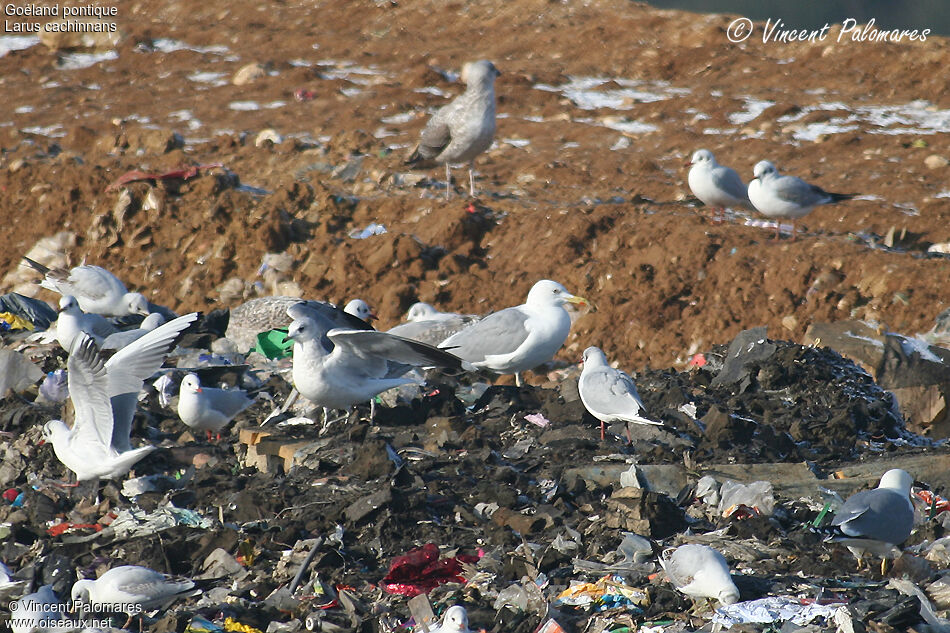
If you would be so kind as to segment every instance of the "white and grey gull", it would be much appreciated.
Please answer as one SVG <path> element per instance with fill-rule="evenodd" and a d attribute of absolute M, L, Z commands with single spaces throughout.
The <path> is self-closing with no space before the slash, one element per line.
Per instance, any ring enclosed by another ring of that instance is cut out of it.
<path fill-rule="evenodd" d="M 571 328 L 571 318 L 564 306 L 568 303 L 584 305 L 588 303 L 585 298 L 571 294 L 559 283 L 549 280 L 540 280 L 533 285 L 524 304 L 503 309 L 493 313 L 444 340 L 438 347 L 445 349 L 479 369 L 486 369 L 499 374 L 515 374 L 517 384 L 521 384 L 520 374 L 551 360 L 566 340 Z"/>
<path fill-rule="evenodd" d="M 148 300 L 141 293 L 128 291 L 124 283 L 113 274 L 101 266 L 83 265 L 69 269 L 57 268 L 51 269 L 29 258 L 22 258 L 33 268 L 44 275 L 44 279 L 40 282 L 41 286 L 65 296 L 70 295 L 75 297 L 84 312 L 118 317 L 136 314 L 146 316 L 150 312 Z"/>
<path fill-rule="evenodd" d="M 645 407 L 640 397 L 635 384 L 631 377 L 622 371 L 610 366 L 603 351 L 592 345 L 583 352 L 583 368 L 578 383 L 578 391 L 585 408 L 597 419 L 601 422 L 601 440 L 605 438 L 605 423 L 615 421 L 632 422 L 638 424 L 662 426 L 662 423 L 644 417 Z"/>
<path fill-rule="evenodd" d="M 844 194 L 828 192 L 818 186 L 810 184 L 795 176 L 781 175 L 772 163 L 762 160 L 754 166 L 754 177 L 748 186 L 748 196 L 755 208 L 766 217 L 777 220 L 788 219 L 792 221 L 792 239 L 795 240 L 795 221 L 811 212 L 816 206 L 835 203 L 853 198 L 855 194 Z M 781 222 L 776 221 L 775 239 L 779 239 Z"/>
<path fill-rule="evenodd" d="M 754 209 L 748 194 L 748 188 L 734 169 L 718 164 L 712 152 L 704 148 L 694 152 L 689 163 L 688 184 L 693 194 L 707 206 L 711 208 L 713 221 L 722 221 L 725 208 L 733 208 L 742 207 L 750 210 Z"/>

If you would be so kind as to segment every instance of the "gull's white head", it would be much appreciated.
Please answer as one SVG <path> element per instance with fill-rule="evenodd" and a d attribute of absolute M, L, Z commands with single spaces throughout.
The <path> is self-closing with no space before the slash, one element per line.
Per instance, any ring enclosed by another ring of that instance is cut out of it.
<path fill-rule="evenodd" d="M 145 316 L 148 316 L 150 313 L 147 299 L 140 293 L 129 292 L 124 295 L 122 303 L 128 314 L 137 314 Z"/>
<path fill-rule="evenodd" d="M 763 160 L 756 164 L 753 171 L 755 179 L 761 179 L 769 176 L 778 175 L 778 171 L 774 165 L 768 161 Z"/>
<path fill-rule="evenodd" d="M 891 469 L 884 474 L 881 478 L 878 488 L 884 488 L 896 491 L 909 496 L 914 481 L 913 477 L 908 473 L 901 469 Z"/>
<path fill-rule="evenodd" d="M 378 318 L 373 312 L 369 305 L 364 301 L 360 299 L 353 299 L 344 306 L 344 312 L 357 317 L 368 323 Z"/>
<path fill-rule="evenodd" d="M 566 290 L 561 284 L 550 280 L 542 280 L 535 283 L 529 292 L 527 298 L 526 303 L 530 305 L 547 306 L 560 306 L 566 303 L 581 304 L 587 304 L 587 300 L 582 297 L 573 295 Z"/>
<path fill-rule="evenodd" d="M 200 381 L 197 375 L 190 373 L 182 380 L 180 387 L 181 393 L 187 393 L 194 394 L 202 392 Z"/>
<path fill-rule="evenodd" d="M 140 329 L 151 331 L 165 323 L 165 319 L 161 314 L 156 312 L 157 313 L 151 313 L 143 319 L 140 325 Z"/>
<path fill-rule="evenodd" d="M 732 586 L 722 589 L 719 593 L 717 597 L 720 603 L 724 605 L 729 605 L 737 603 L 739 600 L 739 594 L 738 590 L 733 584 Z"/>
<path fill-rule="evenodd" d="M 295 341 L 295 343 L 303 343 L 316 339 L 318 335 L 318 328 L 316 322 L 312 319 L 306 317 L 302 317 L 293 321 L 288 328 L 286 338 Z"/>
<path fill-rule="evenodd" d="M 491 61 L 484 60 L 466 63 L 463 67 L 459 78 L 469 86 L 485 87 L 489 87 L 493 85 L 496 78 L 501 74 Z"/>
<path fill-rule="evenodd" d="M 585 369 L 588 367 L 607 366 L 607 360 L 605 355 L 601 349 L 595 346 L 590 346 L 583 351 L 583 361 Z"/>
<path fill-rule="evenodd" d="M 59 308 L 58 312 L 62 314 L 77 315 L 82 313 L 76 298 L 70 295 L 63 295 L 59 302 Z"/>
<path fill-rule="evenodd" d="M 694 152 L 691 158 L 689 165 L 705 165 L 711 167 L 713 167 L 717 165 L 716 161 L 711 151 L 704 149 L 699 149 Z"/>
<path fill-rule="evenodd" d="M 45 441 L 55 445 L 60 441 L 68 437 L 69 433 L 69 429 L 62 420 L 55 419 L 49 421 L 44 424 L 42 434 Z"/>
<path fill-rule="evenodd" d="M 444 631 L 463 632 L 468 630 L 468 618 L 466 608 L 457 605 L 449 608 L 445 614 L 441 628 Z"/>
<path fill-rule="evenodd" d="M 78 602 L 80 604 L 89 604 L 91 601 L 91 590 L 94 585 L 95 581 L 87 579 L 80 579 L 75 582 L 71 590 L 71 597 L 74 602 Z"/>
<path fill-rule="evenodd" d="M 421 321 L 430 319 L 438 314 L 438 311 L 430 304 L 422 302 L 417 302 L 411 306 L 406 316 L 406 321 Z"/>

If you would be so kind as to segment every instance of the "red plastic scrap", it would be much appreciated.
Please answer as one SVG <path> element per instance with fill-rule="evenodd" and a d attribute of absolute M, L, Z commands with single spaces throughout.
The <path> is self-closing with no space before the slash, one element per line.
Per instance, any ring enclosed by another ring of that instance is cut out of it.
<path fill-rule="evenodd" d="M 950 509 L 950 501 L 928 490 L 920 490 L 913 493 L 916 497 L 925 503 L 928 508 L 933 507 L 935 515 Z"/>
<path fill-rule="evenodd" d="M 689 367 L 693 367 L 700 368 L 706 365 L 707 361 L 705 357 L 701 352 L 692 356 L 688 364 Z"/>
<path fill-rule="evenodd" d="M 308 101 L 314 99 L 316 95 L 315 92 L 308 89 L 301 88 L 294 91 L 294 96 L 296 100 L 301 101 Z"/>
<path fill-rule="evenodd" d="M 129 171 L 124 174 L 106 188 L 107 192 L 115 190 L 128 183 L 146 180 L 170 180 L 174 179 L 187 180 L 197 176 L 201 170 L 206 170 L 214 168 L 223 167 L 223 163 L 213 163 L 209 164 L 196 165 L 184 167 L 165 172 L 144 172 L 136 170 Z"/>
<path fill-rule="evenodd" d="M 428 592 L 436 587 L 449 582 L 466 582 L 461 575 L 463 563 L 472 564 L 478 562 L 478 557 L 471 555 L 459 555 L 451 558 L 439 559 L 439 549 L 437 545 L 430 543 L 420 548 L 412 549 L 404 555 L 394 558 L 387 574 L 380 583 L 385 592 L 411 597 Z"/>
<path fill-rule="evenodd" d="M 91 529 L 97 532 L 102 530 L 103 526 L 99 524 L 86 524 L 67 522 L 63 522 L 50 527 L 47 531 L 50 536 L 56 537 L 70 531 L 85 529 Z"/>

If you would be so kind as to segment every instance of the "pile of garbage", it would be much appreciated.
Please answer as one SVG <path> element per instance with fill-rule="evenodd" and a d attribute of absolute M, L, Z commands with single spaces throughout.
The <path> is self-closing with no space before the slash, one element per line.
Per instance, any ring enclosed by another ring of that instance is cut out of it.
<path fill-rule="evenodd" d="M 850 630 L 943 630 L 950 605 L 950 504 L 946 500 L 950 453 L 941 443 L 907 432 L 893 399 L 861 368 L 829 349 L 767 339 L 762 330 L 752 330 L 693 359 L 689 371 L 646 371 L 636 378 L 648 412 L 663 426 L 613 424 L 605 441 L 577 395 L 577 366 L 551 368 L 544 386 L 496 386 L 477 376 L 429 375 L 426 384 L 383 394 L 371 421 L 367 409 L 325 426 L 305 400 L 279 412 L 290 393 L 289 364 L 281 349 L 259 349 L 246 355 L 224 350 L 227 313 L 208 314 L 189 330 L 140 398 L 131 433 L 160 447 L 135 465 L 129 477 L 84 494 L 66 482 L 67 471 L 42 439 L 46 421 L 71 417 L 61 386 L 65 355 L 55 343 L 32 342 L 12 322 L 0 354 L 6 392 L 0 403 L 0 488 L 0 556 L 10 570 L 0 595 L 13 627 L 25 593 L 68 602 L 82 579 L 106 578 L 104 572 L 132 564 L 187 579 L 190 584 L 161 605 L 97 617 L 94 630 L 293 632 L 302 631 L 488 630 L 509 633 L 679 631 L 703 628 Z M 900 467 L 914 476 L 915 529 L 884 574 L 874 563 L 861 571 L 848 549 L 827 539 L 832 519 L 849 495 L 874 486 L 885 471 Z M 217 440 L 183 426 L 176 413 L 179 383 L 192 371 L 206 385 L 242 387 L 256 398 Z M 685 543 L 717 551 L 736 592 L 702 599 L 688 593 L 667 560 Z"/>

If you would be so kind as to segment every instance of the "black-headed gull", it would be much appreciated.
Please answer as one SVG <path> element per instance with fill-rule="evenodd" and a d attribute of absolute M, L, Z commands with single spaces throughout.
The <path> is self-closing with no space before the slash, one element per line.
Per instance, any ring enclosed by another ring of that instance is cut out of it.
<path fill-rule="evenodd" d="M 209 440 L 213 433 L 218 433 L 238 414 L 253 404 L 255 400 L 248 397 L 245 391 L 238 389 L 224 389 L 202 386 L 197 375 L 188 373 L 181 382 L 177 411 L 182 422 L 195 430 L 207 432 Z"/>
<path fill-rule="evenodd" d="M 583 352 L 583 368 L 578 383 L 579 394 L 586 409 L 601 422 L 601 440 L 605 435 L 605 422 L 619 421 L 650 425 L 662 425 L 643 416 L 645 409 L 634 382 L 626 373 L 609 365 L 603 351 L 592 345 Z"/>
<path fill-rule="evenodd" d="M 445 349 L 479 369 L 487 369 L 499 374 L 515 374 L 517 384 L 521 384 L 520 373 L 538 366 L 551 360 L 566 340 L 571 326 L 571 319 L 564 307 L 565 303 L 586 304 L 586 299 L 571 294 L 559 283 L 549 280 L 540 280 L 533 285 L 524 304 L 507 308 L 491 314 L 444 340 L 438 347 Z"/>
<path fill-rule="evenodd" d="M 694 152 L 689 163 L 688 184 L 693 194 L 707 206 L 711 208 L 714 221 L 722 221 L 724 209 L 740 207 L 753 209 L 748 193 L 748 188 L 734 169 L 718 164 L 712 153 L 704 148 Z"/>
<path fill-rule="evenodd" d="M 475 197 L 474 178 L 474 159 L 492 145 L 496 128 L 495 98 L 494 83 L 500 73 L 489 60 L 466 63 L 461 72 L 461 78 L 467 85 L 465 92 L 435 113 L 423 129 L 419 143 L 407 160 L 407 164 L 424 168 L 439 164 L 445 164 L 446 180 L 446 201 L 450 196 L 451 178 L 449 165 L 468 163 L 471 197 Z"/>
<path fill-rule="evenodd" d="M 88 335 L 99 344 L 107 337 L 115 333 L 115 328 L 101 315 L 94 313 L 84 313 L 77 300 L 72 295 L 65 295 L 59 301 L 59 316 L 55 324 L 57 340 L 66 351 L 71 349 L 73 342 L 80 333 L 84 333 Z"/>
<path fill-rule="evenodd" d="M 100 266 L 84 265 L 67 270 L 61 268 L 51 269 L 31 259 L 22 258 L 33 268 L 44 275 L 41 286 L 63 295 L 70 295 L 75 297 L 83 311 L 108 316 L 123 316 L 138 314 L 145 316 L 149 314 L 149 303 L 141 293 L 129 292 L 123 282 L 110 272 Z"/>
<path fill-rule="evenodd" d="M 89 579 L 76 580 L 70 593 L 73 601 L 85 605 L 90 605 L 115 611 L 123 611 L 138 606 L 143 611 L 165 608 L 177 599 L 194 594 L 195 583 L 187 578 L 165 574 L 146 567 L 134 565 L 124 565 L 108 570 L 95 580 Z"/>
<path fill-rule="evenodd" d="M 754 177 L 748 186 L 748 196 L 755 208 L 766 217 L 777 220 L 775 238 L 779 240 L 780 230 L 780 219 L 789 219 L 792 223 L 792 239 L 795 240 L 795 221 L 811 212 L 815 206 L 835 203 L 853 198 L 855 194 L 842 194 L 828 192 L 797 177 L 780 174 L 773 164 L 764 160 L 757 163 L 754 168 Z"/>

